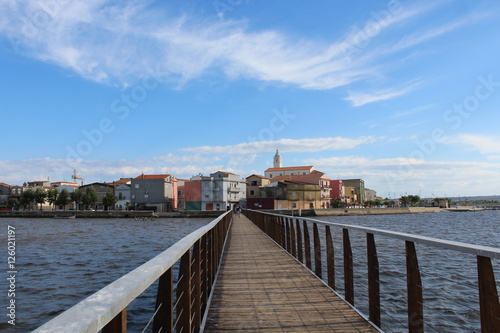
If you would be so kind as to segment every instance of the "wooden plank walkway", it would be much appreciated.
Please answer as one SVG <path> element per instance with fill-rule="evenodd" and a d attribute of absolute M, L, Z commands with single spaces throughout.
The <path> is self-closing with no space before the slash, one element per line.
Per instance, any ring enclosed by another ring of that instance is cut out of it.
<path fill-rule="evenodd" d="M 234 218 L 221 268 L 216 284 L 205 327 L 205 332 L 354 332 L 378 332 L 369 323 L 299 263 L 276 244 L 247 218 L 243 216 Z"/>

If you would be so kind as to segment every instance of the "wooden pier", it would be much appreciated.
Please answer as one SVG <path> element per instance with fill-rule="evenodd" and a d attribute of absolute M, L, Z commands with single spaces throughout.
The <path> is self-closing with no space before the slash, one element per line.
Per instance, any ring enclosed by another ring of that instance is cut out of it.
<path fill-rule="evenodd" d="M 370 323 L 303 266 L 281 248 L 244 216 L 234 218 L 224 254 L 205 325 L 205 332 L 346 332 L 381 332 Z"/>

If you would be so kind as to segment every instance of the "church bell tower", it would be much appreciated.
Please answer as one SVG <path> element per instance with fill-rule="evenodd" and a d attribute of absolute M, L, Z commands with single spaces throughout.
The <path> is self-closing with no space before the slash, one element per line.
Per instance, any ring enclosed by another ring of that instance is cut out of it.
<path fill-rule="evenodd" d="M 275 168 L 281 168 L 282 166 L 282 160 L 278 150 L 278 148 L 274 157 L 273 166 Z"/>

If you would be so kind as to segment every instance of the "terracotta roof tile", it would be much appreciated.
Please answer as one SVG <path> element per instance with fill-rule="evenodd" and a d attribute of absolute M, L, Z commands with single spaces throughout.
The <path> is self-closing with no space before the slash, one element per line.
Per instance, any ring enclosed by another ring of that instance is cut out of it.
<path fill-rule="evenodd" d="M 266 172 L 275 171 L 281 171 L 298 170 L 309 170 L 314 167 L 312 166 L 294 166 L 296 167 L 291 167 L 273 168 L 269 168 L 266 170 L 265 170 Z"/>

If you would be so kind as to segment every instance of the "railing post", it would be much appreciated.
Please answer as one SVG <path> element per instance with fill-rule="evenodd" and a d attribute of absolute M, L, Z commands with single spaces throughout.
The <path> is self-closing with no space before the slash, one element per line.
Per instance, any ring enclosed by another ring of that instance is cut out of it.
<path fill-rule="evenodd" d="M 199 331 L 201 326 L 202 315 L 201 308 L 202 310 L 201 299 L 201 252 L 201 242 L 199 238 L 194 244 L 193 249 L 193 257 L 191 269 L 192 269 L 192 278 L 191 282 L 192 288 L 192 310 L 193 314 L 192 327 L 195 332 Z"/>
<path fill-rule="evenodd" d="M 182 329 L 182 332 L 191 332 L 191 284 L 190 282 L 191 272 L 190 250 L 189 249 L 181 258 L 178 283 L 177 288 L 177 316 L 176 331 L 180 332 Z"/>
<path fill-rule="evenodd" d="M 490 258 L 481 256 L 477 256 L 478 280 L 479 297 L 480 307 L 481 329 L 481 333 L 500 332 L 500 301 L 496 285 L 495 277 Z"/>
<path fill-rule="evenodd" d="M 349 233 L 348 229 L 343 228 L 343 245 L 344 267 L 344 277 L 345 293 L 345 297 L 346 301 L 353 305 L 354 305 L 354 282 L 353 263 L 353 259 Z"/>
<path fill-rule="evenodd" d="M 424 332 L 423 305 L 422 286 L 416 251 L 414 242 L 409 241 L 405 241 L 406 245 L 406 260 L 407 276 L 408 310 L 408 329 L 409 333 L 419 333 Z"/>
<path fill-rule="evenodd" d="M 280 232 L 281 246 L 284 248 L 286 248 L 286 229 L 284 219 L 281 217 L 277 217 L 279 225 L 280 225 Z"/>
<path fill-rule="evenodd" d="M 369 305 L 369 318 L 376 326 L 381 327 L 381 322 L 380 318 L 381 314 L 380 303 L 380 296 L 379 273 L 379 265 L 375 241 L 373 233 L 367 233 L 367 253 L 368 275 L 368 283 Z"/>
<path fill-rule="evenodd" d="M 161 329 L 161 332 L 173 333 L 173 293 L 172 295 L 173 289 L 172 268 L 169 268 L 159 279 L 156 301 L 156 310 L 157 312 L 153 324 L 153 331 L 158 333 Z"/>
<path fill-rule="evenodd" d="M 291 218 L 289 218 L 290 226 L 289 231 L 290 229 L 291 239 L 291 253 L 293 257 L 297 257 L 297 253 L 296 251 L 297 247 L 295 230 L 294 225 L 293 219 Z"/>
<path fill-rule="evenodd" d="M 327 225 L 325 226 L 326 240 L 326 250 L 327 274 L 327 278 L 328 286 L 335 290 L 336 289 L 335 280 L 335 262 L 333 242 L 331 233 L 330 228 L 331 227 Z"/>
<path fill-rule="evenodd" d="M 287 252 L 291 253 L 291 242 L 290 227 L 289 223 L 288 218 L 284 218 L 285 227 L 286 237 L 286 244 L 285 248 Z"/>
<path fill-rule="evenodd" d="M 208 300 L 208 296 L 210 291 L 208 284 L 209 279 L 208 274 L 208 266 L 207 262 L 208 258 L 207 233 L 201 237 L 201 263 L 200 261 L 201 267 L 201 301 L 202 313 L 204 313 L 206 309 Z"/>
<path fill-rule="evenodd" d="M 126 333 L 127 331 L 127 312 L 126 307 L 105 326 L 103 327 L 102 332 L 103 333 Z"/>
<path fill-rule="evenodd" d="M 322 276 L 322 268 L 321 251 L 321 247 L 319 233 L 317 225 L 317 223 L 313 223 L 313 230 L 314 250 L 315 269 L 315 273 L 321 280 Z"/>
<path fill-rule="evenodd" d="M 307 268 L 312 269 L 311 254 L 310 238 L 309 235 L 307 223 L 304 219 L 303 221 L 304 237 L 304 247 L 306 266 Z"/>
<path fill-rule="evenodd" d="M 304 262 L 303 255 L 303 246 L 302 235 L 300 226 L 300 222 L 297 218 L 296 220 L 296 224 L 297 242 L 297 259 L 302 263 Z"/>

